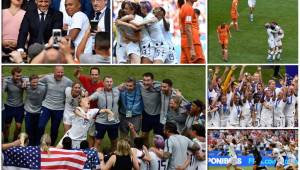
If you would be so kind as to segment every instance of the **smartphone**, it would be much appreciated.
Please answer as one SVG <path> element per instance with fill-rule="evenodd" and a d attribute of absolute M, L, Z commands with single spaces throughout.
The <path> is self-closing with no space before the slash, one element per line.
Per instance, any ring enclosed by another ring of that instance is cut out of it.
<path fill-rule="evenodd" d="M 52 32 L 53 41 L 53 45 L 51 45 L 55 48 L 59 48 L 59 44 L 57 44 L 61 41 L 62 33 L 61 29 L 53 29 Z"/>
<path fill-rule="evenodd" d="M 100 21 L 96 20 L 90 20 L 91 30 L 90 29 L 91 33 L 96 33 L 97 32 L 98 22 Z"/>

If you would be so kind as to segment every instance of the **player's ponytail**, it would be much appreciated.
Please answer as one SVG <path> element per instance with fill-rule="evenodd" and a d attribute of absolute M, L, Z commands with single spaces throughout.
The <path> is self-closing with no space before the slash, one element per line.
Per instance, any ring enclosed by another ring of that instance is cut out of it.
<path fill-rule="evenodd" d="M 41 139 L 41 143 L 40 148 L 42 152 L 47 152 L 49 156 L 50 153 L 49 148 L 49 147 L 51 144 L 51 136 L 50 138 L 49 134 L 44 134 Z"/>
<path fill-rule="evenodd" d="M 185 2 L 185 0 L 178 0 L 177 3 L 179 8 L 181 8 L 181 7 Z"/>
<path fill-rule="evenodd" d="M 169 31 L 170 29 L 170 25 L 167 21 L 165 17 L 166 12 L 163 7 L 160 7 L 160 9 L 162 13 L 163 24 L 166 31 Z"/>

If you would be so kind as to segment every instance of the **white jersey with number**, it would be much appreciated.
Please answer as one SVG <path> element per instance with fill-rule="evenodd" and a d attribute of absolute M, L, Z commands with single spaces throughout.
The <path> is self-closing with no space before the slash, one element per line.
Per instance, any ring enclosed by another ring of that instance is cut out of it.
<path fill-rule="evenodd" d="M 165 160 L 163 160 L 159 157 L 153 152 L 150 151 L 149 153 L 151 158 L 150 165 L 150 170 L 166 170 L 167 168 L 166 169 L 167 161 Z"/>
<path fill-rule="evenodd" d="M 235 150 L 236 145 L 235 145 L 232 143 L 230 143 L 228 147 L 228 153 L 231 158 L 237 158 L 237 156 Z"/>
<path fill-rule="evenodd" d="M 270 98 L 268 102 L 267 100 L 264 101 L 265 103 L 266 104 L 272 108 L 268 108 L 263 105 L 262 104 L 261 117 L 261 126 L 265 127 L 269 127 L 272 126 L 273 120 L 273 115 L 274 105 L 274 101 L 271 99 Z"/>
<path fill-rule="evenodd" d="M 164 37 L 160 24 L 158 20 L 153 14 L 154 13 L 150 13 L 144 18 L 144 22 L 151 21 L 155 21 L 156 19 L 156 22 L 154 22 L 147 24 L 147 29 L 150 35 L 151 40 L 157 42 L 163 42 L 165 41 Z"/>

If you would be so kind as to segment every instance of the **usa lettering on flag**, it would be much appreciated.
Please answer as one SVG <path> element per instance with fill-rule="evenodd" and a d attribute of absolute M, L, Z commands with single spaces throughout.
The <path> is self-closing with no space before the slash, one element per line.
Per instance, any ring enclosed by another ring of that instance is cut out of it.
<path fill-rule="evenodd" d="M 84 168 L 84 165 L 87 160 L 87 156 L 86 155 L 83 151 L 75 150 L 69 150 L 54 148 L 50 148 L 48 152 L 45 151 L 41 152 L 41 169 L 61 169 L 76 170 L 80 170 Z"/>

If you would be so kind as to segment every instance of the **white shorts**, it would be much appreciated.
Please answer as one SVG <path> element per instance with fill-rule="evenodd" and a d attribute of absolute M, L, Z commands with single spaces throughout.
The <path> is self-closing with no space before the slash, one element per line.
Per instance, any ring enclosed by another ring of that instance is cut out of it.
<path fill-rule="evenodd" d="M 73 120 L 75 115 L 73 114 L 75 113 L 71 113 L 65 112 L 63 114 L 63 123 L 68 125 L 72 125 L 72 120 Z"/>
<path fill-rule="evenodd" d="M 248 6 L 252 8 L 255 7 L 256 4 L 256 0 L 248 0 Z"/>
<path fill-rule="evenodd" d="M 153 53 L 152 49 L 153 51 L 153 46 L 151 42 L 151 41 L 146 42 L 142 41 L 141 43 L 140 41 L 141 56 L 142 57 L 144 57 L 150 59 L 152 62 L 153 60 Z"/>
<path fill-rule="evenodd" d="M 168 52 L 167 57 L 165 61 L 166 64 L 174 64 L 176 55 L 175 50 L 175 48 L 173 47 L 168 46 L 168 50 L 169 48 Z"/>
<path fill-rule="evenodd" d="M 228 160 L 228 164 L 235 165 L 237 165 L 238 161 L 237 157 L 230 157 L 229 162 Z"/>
<path fill-rule="evenodd" d="M 138 43 L 130 42 L 126 45 L 125 49 L 126 47 L 126 55 L 129 56 L 131 54 L 137 54 L 135 55 L 139 56 L 141 55 L 140 50 L 139 44 Z"/>
<path fill-rule="evenodd" d="M 162 60 L 160 61 L 165 62 L 166 59 L 168 54 L 168 51 L 167 46 L 163 43 L 165 42 L 153 42 L 154 51 L 153 60 Z"/>
<path fill-rule="evenodd" d="M 268 40 L 268 44 L 270 49 L 276 48 L 275 47 L 275 41 L 273 40 Z"/>
<path fill-rule="evenodd" d="M 286 127 L 294 127 L 295 126 L 294 123 L 295 122 L 294 118 L 295 120 L 294 116 L 285 116 L 285 119 Z"/>
<path fill-rule="evenodd" d="M 116 50 L 116 55 L 118 63 L 118 64 L 121 63 L 126 63 L 128 59 L 128 56 L 126 54 L 126 46 L 122 44 L 117 43 Z"/>

